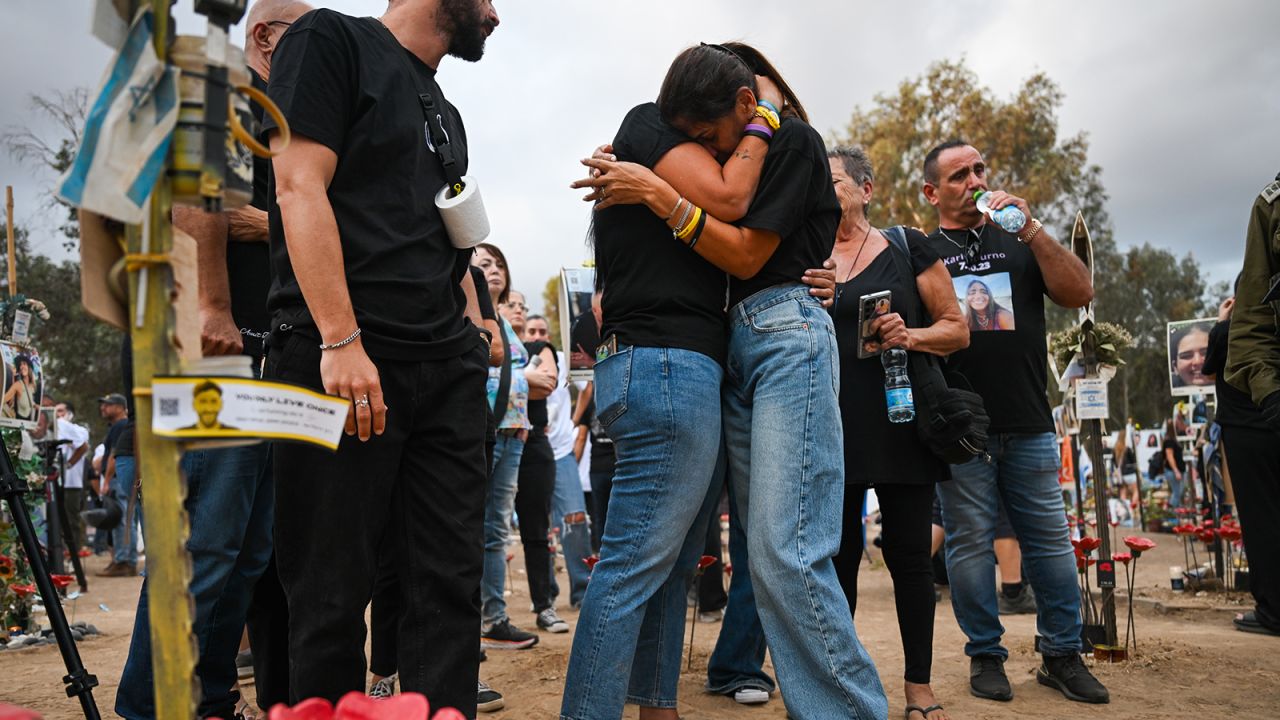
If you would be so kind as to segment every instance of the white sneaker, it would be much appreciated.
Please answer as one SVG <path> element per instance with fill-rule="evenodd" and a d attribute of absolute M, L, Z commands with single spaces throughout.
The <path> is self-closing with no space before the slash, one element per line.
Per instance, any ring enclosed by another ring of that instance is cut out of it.
<path fill-rule="evenodd" d="M 736 691 L 733 696 L 734 700 L 740 704 L 749 705 L 760 704 L 768 702 L 770 698 L 770 694 L 766 691 L 758 688 L 750 687 L 745 687 Z"/>
<path fill-rule="evenodd" d="M 558 616 L 553 608 L 548 608 L 538 613 L 536 620 L 537 627 L 545 631 L 552 633 L 568 633 L 570 628 L 567 623 Z"/>
<path fill-rule="evenodd" d="M 698 612 L 697 621 L 701 623 L 715 623 L 723 621 L 724 614 L 723 610 L 714 610 L 716 611 L 704 612 Z"/>

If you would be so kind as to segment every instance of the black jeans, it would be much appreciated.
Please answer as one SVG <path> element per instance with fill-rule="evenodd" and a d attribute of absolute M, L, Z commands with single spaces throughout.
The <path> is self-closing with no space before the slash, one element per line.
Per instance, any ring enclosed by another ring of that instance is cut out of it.
<path fill-rule="evenodd" d="M 607 516 L 608 504 L 612 488 L 612 482 L 616 458 L 612 445 L 608 445 L 607 450 L 599 451 L 603 455 L 607 453 L 606 458 L 596 458 L 598 445 L 592 448 L 593 455 L 589 475 L 591 486 L 591 527 L 593 552 L 599 553 Z"/>
<path fill-rule="evenodd" d="M 895 601 L 906 666 L 904 677 L 908 682 L 926 684 L 930 682 L 935 603 L 931 557 L 931 511 L 935 487 L 934 483 L 878 486 L 876 492 L 882 515 L 883 556 L 892 578 Z M 862 511 L 867 485 L 847 485 L 845 495 L 841 550 L 833 560 L 852 613 L 857 610 L 857 578 L 865 540 Z"/>
<path fill-rule="evenodd" d="M 247 614 L 247 626 L 254 663 L 254 680 L 256 700 L 259 708 L 266 711 L 278 703 L 290 704 L 288 631 L 289 627 L 289 614 L 287 600 L 280 582 L 274 551 L 267 568 L 256 584 Z"/>
<path fill-rule="evenodd" d="M 549 516 L 556 471 L 554 454 L 546 434 L 538 428 L 529 432 L 524 448 L 519 469 L 515 505 L 524 555 L 528 584 L 535 614 L 553 606 L 553 598 L 551 586 L 552 560 L 549 545 Z"/>
<path fill-rule="evenodd" d="M 1222 443 L 1226 456 L 1249 564 L 1249 586 L 1256 603 L 1255 616 L 1267 627 L 1280 631 L 1280 525 L 1275 522 L 1280 513 L 1280 445 L 1274 430 L 1224 425 L 1222 429 Z"/>
<path fill-rule="evenodd" d="M 275 538 L 279 576 L 288 601 L 290 618 L 291 696 L 294 701 L 319 696 L 335 702 L 348 691 L 365 691 L 364 612 L 371 598 L 378 569 L 378 552 L 390 527 L 396 543 L 408 550 L 395 559 L 402 592 L 398 660 L 402 689 L 425 694 L 434 706 L 455 707 L 468 717 L 474 716 L 479 655 L 479 596 L 483 532 L 486 354 L 478 337 L 475 346 L 459 357 L 417 362 L 375 360 L 388 409 L 385 432 L 365 442 L 345 435 L 336 454 L 310 445 L 280 443 L 273 449 L 277 494 Z M 266 376 L 320 389 L 320 351 L 313 339 L 294 333 L 270 353 Z"/>

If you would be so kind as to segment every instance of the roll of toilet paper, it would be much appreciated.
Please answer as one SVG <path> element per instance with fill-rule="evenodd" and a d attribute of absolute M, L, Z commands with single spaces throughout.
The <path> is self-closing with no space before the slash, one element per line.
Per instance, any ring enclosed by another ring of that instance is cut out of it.
<path fill-rule="evenodd" d="M 448 197 L 451 190 L 448 186 L 441 189 L 435 197 L 435 204 L 441 214 L 452 245 L 460 249 L 472 248 L 485 240 L 491 231 L 484 205 L 477 182 L 471 176 L 463 176 L 464 190 L 454 197 Z"/>

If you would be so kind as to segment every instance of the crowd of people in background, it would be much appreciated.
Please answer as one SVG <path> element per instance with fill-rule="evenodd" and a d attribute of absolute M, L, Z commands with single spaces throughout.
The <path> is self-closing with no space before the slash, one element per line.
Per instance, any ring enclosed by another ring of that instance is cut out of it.
<path fill-rule="evenodd" d="M 244 28 L 253 81 L 277 102 L 294 135 L 289 149 L 255 165 L 252 206 L 224 213 L 176 209 L 173 223 L 198 241 L 203 352 L 249 355 L 260 375 L 349 399 L 351 410 L 338 451 L 284 442 L 185 453 L 201 717 L 254 717 L 237 679 L 253 674 L 258 708 L 357 691 L 380 697 L 411 690 L 471 717 L 520 703 L 480 679 L 487 651 L 537 651 L 540 633 L 574 633 L 559 716 L 564 720 L 611 720 L 636 703 L 641 720 L 676 719 L 683 630 L 690 590 L 700 595 L 696 621 L 721 623 L 705 687 L 744 705 L 766 702 L 779 690 L 792 718 L 887 718 L 890 704 L 856 623 L 867 497 L 874 493 L 899 626 L 906 720 L 944 720 L 950 716 L 932 687 L 936 582 L 945 579 L 969 660 L 970 693 L 996 702 L 1012 700 L 1001 614 L 1036 613 L 1039 633 L 1037 681 L 1076 702 L 1109 703 L 1110 693 L 1081 660 L 1081 600 L 1060 478 L 1063 454 L 1047 395 L 1045 302 L 1078 309 L 1094 297 L 1090 273 L 1016 194 L 990 187 L 983 153 L 965 141 L 939 138 L 918 171 L 937 229 L 872 225 L 876 169 L 860 147 L 826 147 L 791 87 L 760 50 L 739 42 L 687 48 L 671 64 L 657 98 L 628 111 L 613 139 L 586 161 L 596 269 L 594 380 L 574 383 L 547 318 L 532 313 L 499 243 L 456 248 L 432 199 L 451 174 L 467 172 L 467 138 L 436 77 L 444 55 L 477 62 L 499 21 L 491 0 L 392 0 L 382 18 L 354 18 L 292 0 L 256 0 Z M 97 524 L 91 536 L 77 523 L 76 542 L 112 556 L 101 576 L 136 576 L 144 504 L 138 496 L 130 386 L 97 402 L 108 433 L 93 447 L 69 404 L 57 404 L 68 504 Z M 1277 379 L 1224 351 L 1241 330 L 1226 304 L 1218 326 L 1171 369 L 1191 385 L 1217 381 L 1222 442 L 1229 447 L 1245 532 L 1262 534 L 1273 493 Z M 882 352 L 899 348 L 964 377 L 990 413 L 989 444 L 965 463 L 947 462 L 890 413 Z M 1121 505 L 1136 508 L 1138 473 L 1167 486 L 1174 506 L 1198 502 L 1178 426 L 1167 422 L 1155 465 L 1139 468 L 1136 435 L 1118 432 L 1111 456 Z M 155 716 L 146 582 L 114 708 L 126 719 Z M 1280 632 L 1273 566 L 1255 553 L 1257 610 L 1236 619 L 1242 630 Z M 519 627 L 508 612 L 512 532 L 518 531 L 534 626 Z M 719 568 L 693 581 L 699 556 L 723 558 L 721 514 L 728 515 L 729 589 Z M 979 193 L 993 211 L 1017 207 L 1027 223 L 1007 231 L 976 207 Z M 888 292 L 891 311 L 867 319 L 860 299 Z M 273 149 L 283 145 L 275 119 L 258 117 Z M 445 128 L 445 148 L 424 139 L 424 121 Z M 1253 397 L 1225 382 L 1242 373 Z M 370 610 L 371 653 L 365 657 L 365 610 Z M 23 413 L 21 372 L 13 400 Z M 557 609 L 578 612 L 573 629 Z"/>

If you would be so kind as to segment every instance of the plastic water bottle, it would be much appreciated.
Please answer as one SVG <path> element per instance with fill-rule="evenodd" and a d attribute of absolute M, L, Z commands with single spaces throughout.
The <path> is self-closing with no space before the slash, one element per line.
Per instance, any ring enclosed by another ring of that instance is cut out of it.
<path fill-rule="evenodd" d="M 977 209 L 989 217 L 1007 232 L 1015 234 L 1021 230 L 1026 223 L 1026 218 L 1023 212 L 1015 205 L 1009 205 L 998 210 L 992 210 L 986 200 L 989 193 L 982 191 L 975 191 L 974 196 Z"/>
<path fill-rule="evenodd" d="M 891 348 L 883 351 L 881 357 L 885 373 L 885 387 L 888 415 L 890 423 L 908 423 L 916 419 L 910 378 L 907 371 L 907 352 L 901 348 Z"/>

